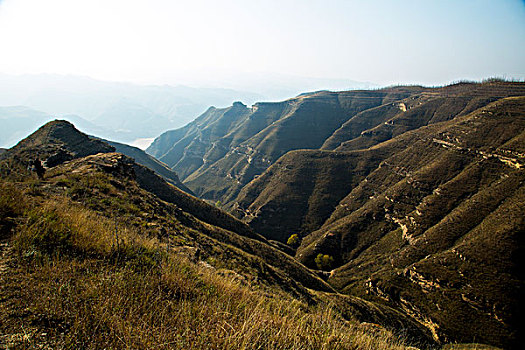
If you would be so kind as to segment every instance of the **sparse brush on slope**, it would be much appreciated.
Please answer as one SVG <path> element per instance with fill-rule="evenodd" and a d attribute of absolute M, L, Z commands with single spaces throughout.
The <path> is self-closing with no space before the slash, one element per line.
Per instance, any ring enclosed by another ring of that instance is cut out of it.
<path fill-rule="evenodd" d="M 345 321 L 328 305 L 311 306 L 283 293 L 270 293 L 248 284 L 240 275 L 204 265 L 195 264 L 157 238 L 145 235 L 141 230 L 112 220 L 63 197 L 50 199 L 28 188 L 24 189 L 3 183 L 1 197 L 2 221 L 11 220 L 18 223 L 15 227 L 8 270 L 1 273 L 0 330 L 3 334 L 1 346 L 24 348 L 49 347 L 98 349 L 102 348 L 259 349 L 404 349 L 404 345 L 387 330 L 370 333 L 356 324 Z M 24 206 L 10 201 L 15 197 L 29 199 Z"/>
<path fill-rule="evenodd" d="M 417 86 L 393 87 L 372 91 L 320 92 L 306 94 L 278 103 L 260 103 L 249 108 L 240 104 L 226 109 L 212 109 L 186 127 L 160 136 L 151 148 L 172 166 L 189 171 L 181 177 L 189 187 L 204 198 L 222 202 L 222 206 L 269 240 L 281 241 L 282 250 L 292 232 L 302 238 L 295 257 L 320 274 L 337 290 L 388 305 L 414 317 L 440 341 L 479 341 L 511 348 L 524 341 L 518 326 L 523 325 L 524 306 L 518 292 L 523 290 L 523 232 L 525 228 L 523 202 L 523 169 L 525 165 L 525 83 L 490 79 L 481 83 L 464 82 L 433 88 Z M 320 255 L 333 257 L 332 264 L 323 264 Z"/>
<path fill-rule="evenodd" d="M 41 144 L 42 131 L 54 132 L 45 127 L 1 159 L 0 206 L 1 249 L 0 274 L 0 339 L 2 347 L 103 348 L 259 349 L 264 348 L 305 349 L 401 349 L 405 347 L 399 333 L 407 337 L 406 342 L 428 344 L 428 334 L 413 320 L 390 309 L 356 299 L 339 301 L 337 307 L 326 297 L 334 291 L 329 285 L 294 259 L 278 250 L 238 220 L 164 182 L 161 178 L 119 153 L 99 153 L 74 157 L 48 168 L 41 181 L 24 166 L 38 154 L 44 162 L 59 149 L 75 156 L 74 145 L 65 146 L 61 139 Z M 372 332 L 359 322 L 366 321 L 390 326 L 394 314 L 396 327 L 389 330 L 379 326 Z M 340 312 L 341 305 L 354 310 L 351 317 Z M 87 140 L 79 135 L 61 135 L 71 139 Z M 71 132 L 78 132 L 73 128 L 57 123 Z"/>

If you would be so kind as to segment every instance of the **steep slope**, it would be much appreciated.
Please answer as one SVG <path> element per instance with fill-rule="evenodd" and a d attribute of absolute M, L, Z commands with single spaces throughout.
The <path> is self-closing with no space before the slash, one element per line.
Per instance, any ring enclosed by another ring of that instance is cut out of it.
<path fill-rule="evenodd" d="M 346 151 L 365 149 L 410 130 L 467 114 L 500 98 L 523 95 L 525 89 L 521 83 L 492 82 L 483 84 L 461 83 L 440 88 L 427 88 L 415 86 L 386 88 L 372 91 L 319 92 L 309 93 L 278 103 L 257 103 L 250 108 L 240 103 L 225 109 L 212 108 L 184 128 L 167 132 L 156 139 L 147 151 L 174 169 L 189 188 L 202 198 L 221 202 L 230 208 L 243 187 L 263 172 L 288 151 L 300 149 L 316 149 Z"/>
<path fill-rule="evenodd" d="M 165 133 L 154 141 L 147 151 L 176 170 L 181 171 L 180 176 L 185 178 L 200 167 L 207 161 L 204 157 L 214 142 L 223 137 L 233 128 L 248 115 L 249 109 L 240 102 L 235 102 L 233 106 L 225 109 L 217 109 L 212 107 L 206 112 L 184 128 Z M 191 152 L 186 152 L 186 148 L 191 148 Z M 205 125 L 204 130 L 201 130 L 201 125 Z"/>
<path fill-rule="evenodd" d="M 299 233 L 303 238 L 296 257 L 313 268 L 318 254 L 327 254 L 334 258 L 328 280 L 338 290 L 363 296 L 395 306 L 417 318 L 433 332 L 436 339 L 462 341 L 476 340 L 511 348 L 520 342 L 519 326 L 522 322 L 523 303 L 518 296 L 523 287 L 522 257 L 525 209 L 523 205 L 525 149 L 525 97 L 500 97 L 522 91 L 523 84 L 496 84 L 490 97 L 490 83 L 468 94 L 461 89 L 463 100 L 469 99 L 468 103 L 456 103 L 456 95 L 448 105 L 438 96 L 437 102 L 432 101 L 427 112 L 405 105 L 401 114 L 347 142 L 341 141 L 357 133 L 334 133 L 338 140 L 324 143 L 327 149 L 340 142 L 335 151 L 291 151 L 242 190 L 233 207 L 235 213 L 267 237 L 284 240 L 292 233 Z M 375 145 L 371 148 L 347 152 L 353 149 Z"/>
<path fill-rule="evenodd" d="M 493 101 L 509 95 L 525 95 L 525 84 L 497 82 L 480 84 L 458 84 L 436 89 L 428 89 L 401 101 L 386 104 L 358 113 L 347 121 L 324 142 L 322 150 L 336 149 L 336 153 L 314 151 L 290 153 L 280 159 L 278 164 L 243 188 L 239 195 L 227 202 L 227 207 L 241 217 L 250 222 L 262 233 L 274 232 L 269 237 L 282 239 L 289 236 L 289 232 L 307 233 L 316 229 L 326 220 L 337 204 L 354 186 L 356 181 L 360 181 L 397 150 L 385 147 L 359 152 L 347 152 L 357 149 L 365 149 L 380 142 L 419 128 L 463 116 Z M 295 211 L 282 216 L 273 213 L 277 206 L 281 210 Z M 397 143 L 399 148 L 407 147 L 412 140 L 404 139 L 407 144 Z M 265 215 L 260 210 L 263 206 L 267 206 L 269 214 Z M 286 188 L 286 183 L 292 183 L 296 188 Z M 323 197 L 331 198 L 325 202 L 321 201 Z M 280 226 L 288 221 L 291 225 Z M 338 160 L 346 159 L 341 164 Z M 275 198 L 275 205 L 271 204 Z"/>
<path fill-rule="evenodd" d="M 374 169 L 381 160 L 380 152 L 358 152 L 352 153 L 317 151 L 291 151 L 281 158 L 259 177 L 242 189 L 230 212 L 241 218 L 257 231 L 269 238 L 285 242 L 291 234 L 296 233 L 303 236 L 319 228 L 330 216 L 337 205 L 348 193 L 349 189 L 357 186 L 364 177 Z"/>
<path fill-rule="evenodd" d="M 193 194 L 180 180 L 176 173 L 164 164 L 153 157 L 149 155 L 139 148 L 116 142 L 112 141 L 104 140 L 103 141 L 114 147 L 116 151 L 125 155 L 135 160 L 139 164 L 144 166 L 152 170 L 163 178 L 163 179 L 187 193 L 193 195 Z"/>
<path fill-rule="evenodd" d="M 46 166 L 51 167 L 73 159 L 95 154 L 100 153 L 114 152 L 115 148 L 100 140 L 91 138 L 85 134 L 81 133 L 70 123 L 66 121 L 55 120 L 46 124 L 38 130 L 21 141 L 2 155 L 5 158 L 9 157 L 28 160 L 34 160 L 38 158 L 44 162 Z"/>
<path fill-rule="evenodd" d="M 348 194 L 353 187 L 380 164 L 384 160 L 394 153 L 395 149 L 382 148 L 361 152 L 347 153 L 357 148 L 363 149 L 414 129 L 459 117 L 467 114 L 479 107 L 508 95 L 525 95 L 525 88 L 524 84 L 497 82 L 480 84 L 458 84 L 436 89 L 416 90 L 417 93 L 406 99 L 372 108 L 356 114 L 347 121 L 324 142 L 322 150 L 336 149 L 336 153 L 314 151 L 308 152 L 295 152 L 286 155 L 269 171 L 247 185 L 236 198 L 228 198 L 226 207 L 240 217 L 242 217 L 260 232 L 271 238 L 283 241 L 293 232 L 306 234 L 318 228 L 331 214 L 340 199 Z M 407 144 L 398 143 L 401 149 L 413 141 L 407 140 Z M 286 183 L 292 183 L 295 188 L 287 188 Z M 281 211 L 283 215 L 274 213 L 275 209 Z M 228 180 L 222 180 L 223 184 L 229 184 Z M 265 215 L 263 208 L 268 209 Z"/>
<path fill-rule="evenodd" d="M 179 344 L 220 344 L 227 337 L 230 346 L 267 328 L 273 335 L 281 319 L 297 320 L 294 315 L 301 315 L 296 324 L 308 322 L 307 332 L 326 331 L 312 338 L 314 348 L 336 341 L 340 348 L 352 348 L 362 341 L 342 318 L 379 323 L 411 336 L 420 341 L 427 338 L 426 331 L 412 319 L 391 308 L 355 298 L 345 298 L 332 293 L 333 289 L 293 258 L 274 248 L 242 222 L 169 184 L 153 172 L 120 153 L 108 152 L 110 146 L 80 133 L 69 123 L 56 121 L 46 125 L 4 154 L 0 163 L 0 240 L 8 239 L 14 250 L 8 254 L 12 260 L 0 276 L 0 330 L 9 336 L 0 343 L 10 347 L 22 330 L 27 335 L 19 341 L 56 347 L 67 343 L 69 347 L 94 344 L 98 347 L 113 347 L 120 341 L 131 347 L 166 346 L 166 339 Z M 27 162 L 38 157 L 47 162 L 58 150 L 71 156 L 48 167 L 43 180 L 38 180 L 26 169 Z M 285 339 L 265 334 L 257 342 L 259 348 L 273 348 L 283 346 Z M 206 323 L 189 321 L 209 319 L 213 314 L 226 327 L 216 335 L 216 323 L 206 329 Z M 330 311 L 314 321 L 310 308 L 315 307 Z M 247 330 L 252 315 L 257 317 L 259 331 Z M 198 338 L 186 333 L 198 326 L 201 334 Z M 271 322 L 264 310 L 278 310 Z M 346 340 L 338 338 L 347 332 L 354 335 Z M 376 327 L 375 334 L 386 334 L 384 329 Z M 333 333 L 330 322 L 334 322 L 333 328 L 346 331 Z M 92 153 L 99 150 L 104 151 L 79 157 L 80 153 Z M 295 340 L 296 346 L 310 340 Z M 271 327 L 261 327 L 261 322 L 270 323 Z M 275 339 L 267 345 L 262 339 Z M 181 324 L 174 324 L 180 318 L 186 320 Z M 345 312 L 335 311 L 330 304 Z M 295 325 L 282 325 L 283 330 Z"/>
<path fill-rule="evenodd" d="M 262 173 L 281 156 L 290 150 L 308 148 L 320 148 L 328 137 L 350 118 L 361 111 L 405 98 L 423 89 L 418 87 L 397 87 L 374 91 L 352 91 L 337 93 L 323 91 L 299 96 L 279 103 L 258 103 L 250 108 L 238 103 L 227 109 L 212 108 L 184 128 L 165 133 L 155 140 L 147 151 L 174 169 L 188 187 L 201 197 L 213 200 L 220 200 L 225 203 L 235 198 L 239 190 L 256 176 Z"/>

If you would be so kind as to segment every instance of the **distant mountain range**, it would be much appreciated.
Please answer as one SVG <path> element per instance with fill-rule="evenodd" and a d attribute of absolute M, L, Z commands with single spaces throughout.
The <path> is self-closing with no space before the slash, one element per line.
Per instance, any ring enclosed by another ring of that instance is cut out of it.
<path fill-rule="evenodd" d="M 0 117 L 4 125 L 10 128 L 2 132 L 11 136 L 0 135 L 0 146 L 12 146 L 14 142 L 29 133 L 44 122 L 61 117 L 72 121 L 87 132 L 102 137 L 128 143 L 141 138 L 153 138 L 166 130 L 182 126 L 192 120 L 211 105 L 226 106 L 237 100 L 242 100 L 249 103 L 265 98 L 263 95 L 229 89 L 195 88 L 184 86 L 154 86 L 136 85 L 129 83 L 105 82 L 84 77 L 53 75 L 23 75 L 19 76 L 0 74 Z"/>
<path fill-rule="evenodd" d="M 482 83 L 461 83 L 439 88 L 404 86 L 373 90 L 307 93 L 279 103 L 257 103 L 250 107 L 238 102 L 227 108 L 211 108 L 185 127 L 161 134 L 147 150 L 178 173 L 184 184 L 201 197 L 220 204 L 267 238 L 285 243 L 292 234 L 297 234 L 300 242 L 294 256 L 307 266 L 324 271 L 326 280 L 339 291 L 392 306 L 412 316 L 429 329 L 437 341 L 475 341 L 511 348 L 520 340 L 519 325 L 524 324 L 523 281 L 523 234 L 525 230 L 525 174 L 525 84 L 493 80 Z"/>

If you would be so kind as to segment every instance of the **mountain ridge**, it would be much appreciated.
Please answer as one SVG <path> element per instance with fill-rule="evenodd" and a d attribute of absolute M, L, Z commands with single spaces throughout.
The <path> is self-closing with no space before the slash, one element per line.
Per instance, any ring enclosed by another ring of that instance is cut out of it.
<path fill-rule="evenodd" d="M 518 268 L 524 264 L 518 257 L 523 249 L 520 233 L 524 230 L 523 170 L 525 155 L 525 83 L 489 81 L 482 83 L 461 83 L 437 88 L 401 87 L 363 92 L 315 92 L 274 104 L 255 104 L 252 108 L 236 106 L 240 113 L 232 115 L 234 109 L 210 110 L 185 129 L 172 132 L 177 152 L 169 166 L 194 167 L 181 178 L 198 195 L 209 200 L 222 202 L 222 206 L 267 238 L 285 242 L 293 234 L 298 234 L 300 241 L 296 258 L 325 277 L 338 291 L 388 305 L 411 315 L 428 328 L 439 341 L 471 341 L 475 338 L 493 345 L 515 347 L 521 337 L 517 331 L 523 307 L 513 290 L 523 290 L 523 281 Z M 153 145 L 170 144 L 168 132 Z M 320 255 L 327 256 L 325 266 L 318 260 Z M 316 137 L 310 136 L 316 128 L 321 128 Z"/>
<path fill-rule="evenodd" d="M 137 163 L 150 169 L 165 179 L 166 181 L 191 195 L 195 194 L 181 182 L 177 174 L 173 171 L 165 164 L 147 154 L 142 150 L 136 147 L 108 140 L 102 140 L 105 142 L 114 147 L 116 151 L 134 159 Z"/>
<path fill-rule="evenodd" d="M 332 319 L 342 327 L 347 327 L 347 322 L 374 322 L 377 331 L 383 334 L 385 327 L 411 336 L 409 341 L 429 345 L 432 341 L 427 330 L 411 318 L 392 308 L 354 297 L 341 297 L 321 278 L 232 216 L 184 192 L 104 142 L 81 133 L 66 121 L 55 121 L 47 124 L 3 154 L 0 160 L 1 191 L 0 202 L 0 238 L 7 243 L 7 251 L 0 245 L 2 256 L 9 256 L 10 262 L 0 272 L 1 286 L 0 329 L 10 335 L 5 344 L 18 344 L 17 336 L 21 325 L 37 344 L 80 342 L 112 342 L 100 338 L 104 332 L 95 337 L 91 329 L 74 317 L 83 317 L 83 307 L 63 312 L 64 305 L 97 305 L 100 299 L 115 302 L 112 288 L 103 294 L 89 286 L 95 278 L 100 283 L 130 279 L 126 289 L 136 294 L 138 289 L 148 291 L 152 278 L 161 277 L 154 292 L 143 297 L 163 298 L 164 303 L 179 303 L 179 294 L 194 296 L 202 292 L 209 302 L 216 299 L 219 304 L 226 287 L 237 291 L 238 285 L 245 286 L 247 295 L 260 298 L 259 305 L 267 300 L 294 300 L 291 305 L 303 303 L 305 310 L 316 305 L 341 310 L 323 319 L 323 326 Z M 25 291 L 53 288 L 53 283 L 63 284 L 72 277 L 74 292 L 46 294 L 56 307 L 49 310 L 36 292 L 26 296 Z M 37 179 L 26 165 L 38 158 L 46 164 L 45 175 Z M 127 322 L 135 328 L 133 320 L 116 312 L 117 317 L 103 322 Z M 168 266 L 177 266 L 184 275 L 168 274 Z M 90 290 L 86 296 L 75 287 L 85 286 Z M 105 314 L 87 313 L 96 319 Z M 190 282 L 191 291 L 181 288 Z M 133 304 L 136 296 L 125 301 Z M 242 295 L 240 302 L 245 303 L 247 299 Z M 118 306 L 128 310 L 129 304 Z M 25 288 L 13 288 L 19 283 Z M 52 318 L 54 323 L 45 323 Z"/>
<path fill-rule="evenodd" d="M 408 96 L 410 89 L 403 87 L 372 91 L 354 91 L 338 93 L 328 92 L 313 93 L 281 102 L 265 103 L 257 103 L 250 108 L 238 104 L 226 109 L 211 109 L 184 128 L 164 134 L 157 138 L 146 151 L 172 167 L 192 190 L 201 197 L 212 200 L 220 200 L 224 203 L 228 202 L 236 196 L 241 187 L 261 173 L 287 151 L 300 148 L 316 148 L 321 146 L 326 138 L 343 122 L 345 113 L 355 113 L 367 108 L 390 100 L 397 95 Z M 309 133 L 310 138 L 287 139 L 279 134 L 294 135 L 297 128 Z M 171 141 L 174 145 L 164 152 L 157 146 L 162 144 L 169 145 Z M 234 117 L 233 128 L 220 129 L 221 123 L 229 125 Z M 314 128 L 324 127 L 323 132 Z M 310 118 L 306 123 L 303 118 Z M 329 119 L 321 121 L 324 117 Z M 216 186 L 216 190 L 210 191 Z"/>
<path fill-rule="evenodd" d="M 469 114 L 406 133 L 369 149 L 348 152 L 300 151 L 290 152 L 242 190 L 238 206 L 233 208 L 243 220 L 263 234 L 283 240 L 291 233 L 299 233 L 304 237 L 295 257 L 308 266 L 315 267 L 315 259 L 319 253 L 332 255 L 336 269 L 331 271 L 328 280 L 336 289 L 355 295 L 371 295 L 373 300 L 382 300 L 414 314 L 422 314 L 423 309 L 433 316 L 420 316 L 421 322 L 428 324 L 437 339 L 467 340 L 465 324 L 456 325 L 460 318 L 483 323 L 483 330 L 468 330 L 486 342 L 501 345 L 518 336 L 512 331 L 519 323 L 520 314 L 511 311 L 513 306 L 523 307 L 511 290 L 524 288 L 518 272 L 523 263 L 517 256 L 524 246 L 518 241 L 525 224 L 520 218 L 524 213 L 522 204 L 525 127 L 525 96 L 499 100 Z M 309 183 L 314 163 L 319 163 L 320 189 Z M 428 303 L 433 298 L 448 306 L 440 310 Z M 472 260 L 492 267 L 483 271 L 468 261 Z M 444 279 L 453 287 L 439 296 Z M 358 158 L 357 165 L 343 166 L 348 158 Z M 443 261 L 451 267 L 439 270 L 436 261 Z M 474 306 L 470 300 L 485 300 L 484 306 Z M 503 322 L 515 322 L 513 327 L 502 326 Z M 480 315 L 478 310 L 485 310 L 489 317 Z M 489 226 L 499 238 L 491 237 Z M 323 179 L 324 173 L 338 174 Z M 287 175 L 287 163 L 293 174 Z M 492 242 L 490 248 L 480 248 Z M 329 157 L 331 162 L 321 163 Z M 460 274 L 469 275 L 468 280 Z M 477 284 L 475 288 L 465 286 Z"/>

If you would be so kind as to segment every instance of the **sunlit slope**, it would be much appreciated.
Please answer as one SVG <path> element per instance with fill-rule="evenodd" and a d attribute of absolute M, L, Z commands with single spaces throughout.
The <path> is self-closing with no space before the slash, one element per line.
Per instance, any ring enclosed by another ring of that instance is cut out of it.
<path fill-rule="evenodd" d="M 327 254 L 335 258 L 328 281 L 339 290 L 372 298 L 396 306 L 417 317 L 435 331 L 436 338 L 471 341 L 475 338 L 492 344 L 509 345 L 517 336 L 517 307 L 521 302 L 516 293 L 522 287 L 520 251 L 525 217 L 523 190 L 525 154 L 525 97 L 501 99 L 467 114 L 410 131 L 368 149 L 355 151 L 302 151 L 290 152 L 242 190 L 233 209 L 236 214 L 267 237 L 284 240 L 293 233 L 299 233 L 303 238 L 296 257 L 313 268 L 318 254 Z"/>
<path fill-rule="evenodd" d="M 57 121 L 44 126 L 15 148 L 5 152 L 0 163 L 1 175 L 0 216 L 0 329 L 5 336 L 0 341 L 4 347 L 171 348 L 176 344 L 182 348 L 246 348 L 248 343 L 257 348 L 326 348 L 403 349 L 407 343 L 430 344 L 430 334 L 413 319 L 389 307 L 336 294 L 330 286 L 293 258 L 275 248 L 245 224 L 169 184 L 153 172 L 107 146 L 80 133 L 69 123 Z M 48 165 L 42 180 L 27 169 L 27 162 L 38 157 Z M 59 159 L 56 155 L 59 151 L 69 156 Z M 369 328 L 363 321 L 379 324 Z M 400 340 L 396 335 L 405 335 L 406 340 Z M 47 162 L 51 156 L 55 163 Z"/>

